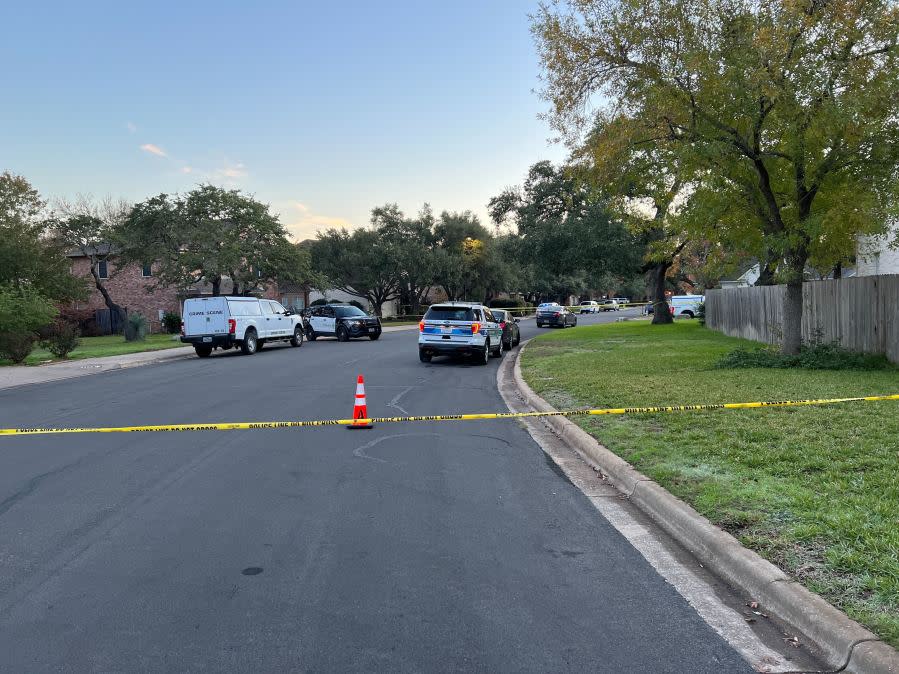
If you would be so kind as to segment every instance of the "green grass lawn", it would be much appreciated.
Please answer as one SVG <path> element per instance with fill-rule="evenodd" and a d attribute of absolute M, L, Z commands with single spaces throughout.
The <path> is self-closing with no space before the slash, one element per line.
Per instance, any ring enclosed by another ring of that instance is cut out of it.
<path fill-rule="evenodd" d="M 154 334 L 147 336 L 145 341 L 126 342 L 123 336 L 115 335 L 96 337 L 82 337 L 80 346 L 68 355 L 68 360 L 118 355 L 148 351 L 152 351 L 184 346 L 181 342 L 173 339 L 171 334 Z M 59 361 L 52 354 L 42 348 L 38 347 L 27 357 L 25 365 L 38 365 L 51 361 Z M 0 359 L 0 366 L 12 365 L 11 361 Z"/>
<path fill-rule="evenodd" d="M 894 645 L 899 647 L 899 402 L 887 401 L 826 406 L 588 418 L 575 420 L 602 443 L 693 506 L 704 515 Z M 557 407 L 614 407 L 842 397 L 899 393 L 899 370 L 847 371 L 788 369 L 714 369 L 714 363 L 726 352 L 752 343 L 724 336 L 688 321 L 665 326 L 629 322 L 554 332 L 534 340 L 523 354 L 523 374 L 533 389 Z"/>

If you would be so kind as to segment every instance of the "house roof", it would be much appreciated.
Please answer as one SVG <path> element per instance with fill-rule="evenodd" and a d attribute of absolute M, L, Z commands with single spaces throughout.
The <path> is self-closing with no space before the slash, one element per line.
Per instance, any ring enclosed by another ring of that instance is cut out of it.
<path fill-rule="evenodd" d="M 107 255 L 116 251 L 112 244 L 98 244 L 100 245 L 81 248 L 72 248 L 66 252 L 66 257 L 86 257 L 92 255 Z"/>

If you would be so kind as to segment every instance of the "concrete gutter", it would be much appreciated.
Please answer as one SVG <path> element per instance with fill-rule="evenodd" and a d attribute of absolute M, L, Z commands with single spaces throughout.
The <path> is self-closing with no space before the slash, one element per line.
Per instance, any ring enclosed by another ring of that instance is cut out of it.
<path fill-rule="evenodd" d="M 566 417 L 546 417 L 546 421 L 569 446 L 604 474 L 615 487 L 709 569 L 733 587 L 745 593 L 747 600 L 757 601 L 803 635 L 817 647 L 823 660 L 835 672 L 851 672 L 855 674 L 899 674 L 899 653 L 868 630 L 785 574 L 782 570 L 743 546 L 732 536 L 714 525 L 690 506 L 635 469 Z M 523 402 L 534 410 L 546 412 L 557 410 L 534 392 L 522 378 L 520 358 L 528 341 L 514 355 L 513 380 Z"/>

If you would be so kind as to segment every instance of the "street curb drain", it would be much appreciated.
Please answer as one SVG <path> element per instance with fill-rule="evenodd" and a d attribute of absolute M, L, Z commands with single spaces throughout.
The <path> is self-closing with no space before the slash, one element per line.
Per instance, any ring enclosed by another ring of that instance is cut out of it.
<path fill-rule="evenodd" d="M 566 417 L 553 416 L 543 418 L 565 443 L 604 474 L 616 488 L 707 568 L 754 601 L 758 601 L 785 622 L 803 634 L 817 647 L 824 662 L 836 672 L 851 672 L 855 674 L 899 674 L 899 653 L 868 630 L 788 576 L 783 571 L 743 545 L 732 536 L 714 525 L 693 508 L 638 471 Z M 519 359 L 530 340 L 526 340 L 513 355 L 512 380 L 524 404 L 537 411 L 552 412 L 555 408 L 534 392 L 522 378 Z"/>

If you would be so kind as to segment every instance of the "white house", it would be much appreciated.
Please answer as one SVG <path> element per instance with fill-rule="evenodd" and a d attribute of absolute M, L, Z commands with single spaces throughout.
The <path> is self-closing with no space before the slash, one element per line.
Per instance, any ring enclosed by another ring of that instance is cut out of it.
<path fill-rule="evenodd" d="M 886 235 L 874 237 L 860 237 L 858 242 L 857 255 L 857 276 L 868 276 L 890 274 L 899 274 L 899 248 L 891 246 L 892 243 L 899 243 L 899 223 L 893 225 L 891 231 Z"/>
<path fill-rule="evenodd" d="M 721 288 L 735 288 L 753 286 L 760 276 L 760 266 L 757 262 L 743 268 L 735 274 L 721 279 L 719 283 Z"/>

